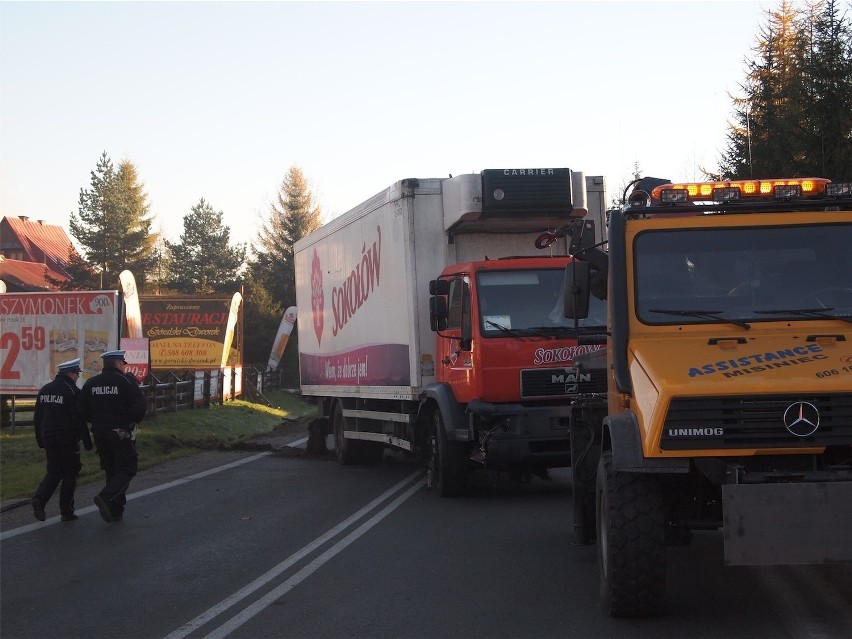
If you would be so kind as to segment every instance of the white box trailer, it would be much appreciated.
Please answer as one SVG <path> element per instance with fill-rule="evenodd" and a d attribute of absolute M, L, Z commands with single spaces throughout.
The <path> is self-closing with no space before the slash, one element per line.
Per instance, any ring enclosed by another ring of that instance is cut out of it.
<path fill-rule="evenodd" d="M 385 444 L 429 455 L 430 439 L 417 424 L 430 392 L 443 385 L 456 404 L 467 406 L 466 392 L 459 383 L 442 381 L 443 354 L 435 352 L 442 340 L 452 342 L 454 337 L 436 328 L 432 281 L 450 275 L 458 264 L 468 280 L 467 309 L 476 304 L 476 282 L 469 281 L 475 269 L 510 265 L 506 258 L 526 255 L 537 263 L 563 270 L 568 245 L 557 246 L 550 256 L 535 255 L 534 241 L 543 227 L 563 225 L 567 218 L 585 216 L 589 199 L 596 203 L 595 216 L 603 218 L 603 178 L 587 178 L 568 169 L 502 169 L 447 178 L 403 179 L 297 242 L 294 249 L 298 316 L 297 326 L 302 394 L 319 398 L 322 417 L 340 421 L 329 426 L 335 431 L 338 459 L 344 463 L 378 458 Z M 444 415 L 451 441 L 477 438 L 472 429 L 456 423 L 455 416 Z M 576 340 L 563 332 L 555 338 L 576 347 Z M 507 337 L 501 336 L 488 342 L 493 351 Z M 469 351 L 479 336 L 461 345 Z M 555 265 L 551 260 L 558 254 L 563 261 Z M 593 194 L 587 200 L 587 184 Z"/>
<path fill-rule="evenodd" d="M 445 266 L 441 193 L 441 180 L 403 180 L 296 243 L 295 252 L 300 369 L 302 392 L 307 395 L 358 396 L 403 399 L 417 399 L 425 379 L 430 382 L 434 375 L 434 337 L 428 325 L 428 282 Z"/>

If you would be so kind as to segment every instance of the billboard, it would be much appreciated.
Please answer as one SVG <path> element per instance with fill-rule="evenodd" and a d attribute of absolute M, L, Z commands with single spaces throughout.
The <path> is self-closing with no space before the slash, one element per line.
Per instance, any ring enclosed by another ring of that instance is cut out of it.
<path fill-rule="evenodd" d="M 149 340 L 151 369 L 156 370 L 217 369 L 225 365 L 239 364 L 241 358 L 238 350 L 232 347 L 238 324 L 237 319 L 241 298 L 239 292 L 230 297 L 190 297 L 140 296 L 142 336 Z M 242 340 L 238 337 L 235 342 L 240 345 Z"/>
<path fill-rule="evenodd" d="M 115 349 L 118 342 L 117 291 L 75 291 L 69 292 L 11 293 L 0 294 L 0 393 L 36 394 L 43 385 L 55 377 L 58 364 L 80 357 L 83 371 L 80 377 L 84 380 L 100 372 L 102 367 L 100 356 L 104 351 Z"/>

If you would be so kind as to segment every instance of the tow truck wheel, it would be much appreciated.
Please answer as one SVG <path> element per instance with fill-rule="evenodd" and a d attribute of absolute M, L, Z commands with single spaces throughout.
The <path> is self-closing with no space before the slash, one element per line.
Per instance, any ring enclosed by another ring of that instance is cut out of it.
<path fill-rule="evenodd" d="M 602 453 L 598 468 L 596 488 L 597 546 L 600 575 L 600 601 L 605 611 L 612 617 L 631 617 L 652 615 L 659 608 L 665 589 L 665 534 L 663 501 L 659 483 L 655 478 L 637 474 L 617 472 L 613 469 L 612 451 Z"/>
<path fill-rule="evenodd" d="M 432 449 L 429 471 L 432 479 L 432 484 L 439 492 L 442 497 L 459 496 L 466 486 L 467 470 L 465 463 L 463 446 L 458 442 L 450 442 L 447 437 L 440 411 L 436 410 L 432 417 L 432 427 L 431 431 Z"/>
<path fill-rule="evenodd" d="M 335 455 L 339 464 L 344 465 L 354 464 L 358 461 L 357 448 L 357 442 L 353 440 L 349 440 L 344 437 L 345 426 L 346 424 L 341 403 L 336 401 L 334 410 L 332 414 L 332 425 L 334 434 L 335 446 Z"/>

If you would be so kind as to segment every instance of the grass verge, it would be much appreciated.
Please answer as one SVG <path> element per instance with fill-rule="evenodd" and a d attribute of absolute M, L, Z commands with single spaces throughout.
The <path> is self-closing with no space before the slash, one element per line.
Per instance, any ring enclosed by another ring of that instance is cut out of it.
<path fill-rule="evenodd" d="M 273 407 L 240 400 L 229 401 L 224 404 L 146 417 L 137 429 L 137 444 L 140 469 L 146 469 L 168 460 L 188 456 L 203 450 L 239 447 L 259 435 L 275 431 L 286 420 L 296 420 L 315 414 L 315 407 L 292 394 L 282 391 L 266 393 Z M 0 500 L 4 500 L 30 497 L 45 474 L 45 457 L 43 449 L 38 448 L 32 427 L 19 427 L 14 435 L 4 429 L 0 438 Z M 102 480 L 103 476 L 96 452 L 81 450 L 82 468 L 79 484 Z"/>

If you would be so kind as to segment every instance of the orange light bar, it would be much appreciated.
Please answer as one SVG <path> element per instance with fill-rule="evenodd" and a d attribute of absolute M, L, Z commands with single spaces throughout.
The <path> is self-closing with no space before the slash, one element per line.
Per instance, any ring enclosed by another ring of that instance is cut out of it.
<path fill-rule="evenodd" d="M 770 199 L 774 197 L 776 187 L 799 186 L 803 197 L 812 197 L 822 195 L 830 180 L 822 178 L 796 178 L 792 179 L 740 180 L 712 182 L 665 184 L 653 189 L 651 194 L 652 202 L 668 201 L 674 202 L 682 199 L 675 197 L 662 197 L 663 191 L 685 191 L 689 201 L 713 201 L 715 192 L 724 193 L 729 193 L 732 188 L 739 189 L 742 199 Z"/>

